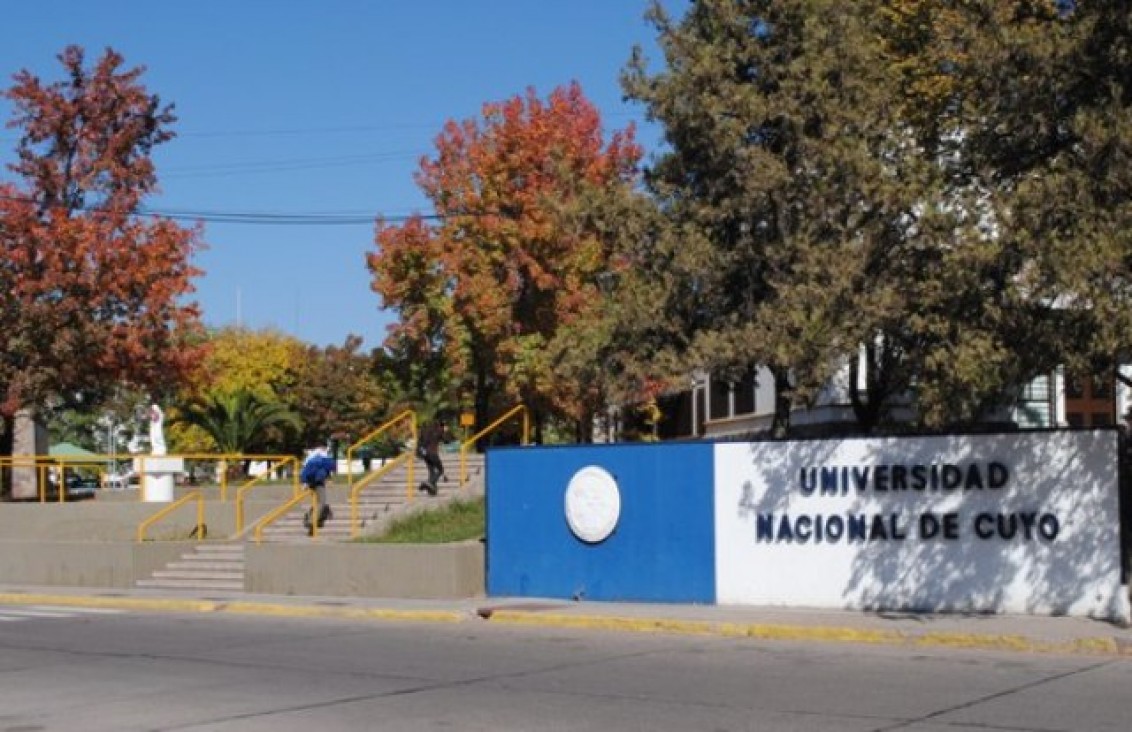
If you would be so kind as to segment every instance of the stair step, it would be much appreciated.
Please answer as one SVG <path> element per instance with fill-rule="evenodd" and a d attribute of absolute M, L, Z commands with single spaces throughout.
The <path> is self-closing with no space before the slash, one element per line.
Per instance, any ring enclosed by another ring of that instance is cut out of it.
<path fill-rule="evenodd" d="M 347 533 L 342 533 L 336 534 L 323 532 L 319 532 L 317 537 L 311 537 L 305 530 L 304 532 L 286 533 L 286 532 L 263 536 L 261 541 L 308 541 L 314 538 L 339 542 L 343 542 L 347 541 L 352 537 Z"/>
<path fill-rule="evenodd" d="M 422 478 L 427 477 L 427 468 L 421 460 L 413 464 L 413 481 L 408 484 L 404 465 L 368 483 L 357 495 L 356 515 L 359 526 L 364 532 L 385 524 L 413 508 L 421 507 L 428 508 L 430 502 L 445 503 L 444 499 L 475 496 L 483 494 L 484 455 L 469 455 L 465 465 L 466 483 L 462 489 L 459 482 L 460 463 L 458 454 L 446 453 L 441 457 L 446 467 L 446 479 L 440 483 L 440 500 L 416 489 Z M 309 505 L 302 505 L 263 529 L 259 534 L 261 541 L 298 542 L 311 541 L 308 530 L 303 524 Z M 317 538 L 329 541 L 347 541 L 354 538 L 350 500 L 342 500 L 339 493 L 339 499 L 331 502 L 334 515 L 319 531 Z M 365 480 L 366 474 L 354 473 L 354 480 Z"/>
<path fill-rule="evenodd" d="M 245 558 L 245 552 L 241 551 L 240 552 L 218 553 L 201 553 L 199 552 L 185 553 L 180 556 L 180 560 L 189 561 L 205 561 L 228 562 L 242 562 Z"/>
<path fill-rule="evenodd" d="M 194 551 L 199 554 L 218 555 L 242 555 L 246 549 L 242 543 L 225 543 L 223 544 L 201 544 L 194 547 Z"/>
<path fill-rule="evenodd" d="M 194 579 L 217 580 L 238 580 L 242 581 L 244 574 L 243 570 L 235 571 L 209 570 L 182 570 L 165 569 L 153 571 L 152 579 L 162 579 L 185 580 Z"/>
<path fill-rule="evenodd" d="M 246 564 L 242 559 L 237 562 L 203 561 L 178 561 L 172 562 L 166 565 L 166 569 L 171 570 L 225 570 L 229 571 L 238 570 L 242 571 Z"/>
<path fill-rule="evenodd" d="M 413 481 L 408 481 L 403 466 L 366 485 L 357 495 L 357 517 L 359 526 L 369 530 L 384 525 L 415 508 L 427 508 L 445 503 L 447 499 L 483 495 L 484 460 L 482 455 L 469 455 L 465 467 L 466 482 L 462 489 L 459 481 L 460 465 L 458 455 L 446 454 L 441 457 L 445 464 L 446 480 L 441 482 L 439 500 L 415 489 L 428 474 L 423 462 L 414 463 Z M 138 588 L 231 591 L 244 591 L 246 570 L 245 547 L 253 535 L 249 533 L 242 542 L 203 542 L 148 578 L 135 582 Z M 302 521 L 310 503 L 299 506 L 263 530 L 260 535 L 264 542 L 304 544 L 345 542 L 353 538 L 350 500 L 335 500 L 331 504 L 334 515 L 318 532 L 317 537 L 311 538 Z"/>
<path fill-rule="evenodd" d="M 166 589 L 181 589 L 234 590 L 241 591 L 245 588 L 242 578 L 240 581 L 222 580 L 186 579 L 143 579 L 137 581 L 137 586 L 141 588 Z"/>

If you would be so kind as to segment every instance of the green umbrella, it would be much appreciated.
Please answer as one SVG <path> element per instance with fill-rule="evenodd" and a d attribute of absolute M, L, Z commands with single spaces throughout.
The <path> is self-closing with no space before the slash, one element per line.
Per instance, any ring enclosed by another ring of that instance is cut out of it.
<path fill-rule="evenodd" d="M 52 457 L 60 458 L 69 463 L 83 462 L 90 463 L 101 463 L 110 462 L 110 458 L 87 450 L 83 448 L 68 442 L 63 442 L 49 447 L 49 455 Z"/>

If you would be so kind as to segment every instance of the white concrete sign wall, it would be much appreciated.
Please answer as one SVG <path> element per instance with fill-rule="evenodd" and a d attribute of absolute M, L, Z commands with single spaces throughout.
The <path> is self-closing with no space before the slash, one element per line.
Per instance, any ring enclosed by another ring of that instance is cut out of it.
<path fill-rule="evenodd" d="M 790 605 L 829 608 L 1052 614 L 1128 619 L 1127 591 L 1120 584 L 1117 436 L 1113 430 L 1005 434 L 718 444 L 715 457 L 716 569 L 718 602 L 726 604 Z"/>

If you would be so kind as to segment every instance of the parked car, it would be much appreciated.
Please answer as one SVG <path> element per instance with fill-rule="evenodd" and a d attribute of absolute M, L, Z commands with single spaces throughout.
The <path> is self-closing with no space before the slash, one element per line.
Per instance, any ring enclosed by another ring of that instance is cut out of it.
<path fill-rule="evenodd" d="M 122 490 L 131 487 L 135 487 L 139 485 L 140 479 L 137 473 L 131 467 L 120 473 L 115 474 L 113 473 L 107 474 L 105 481 L 106 488 L 113 490 Z"/>
<path fill-rule="evenodd" d="M 75 474 L 68 474 L 65 481 L 66 491 L 65 497 L 66 501 L 92 499 L 96 497 L 99 486 L 98 478 L 86 477 Z M 58 501 L 58 491 L 57 480 L 53 474 L 48 480 L 45 498 L 49 501 Z"/>

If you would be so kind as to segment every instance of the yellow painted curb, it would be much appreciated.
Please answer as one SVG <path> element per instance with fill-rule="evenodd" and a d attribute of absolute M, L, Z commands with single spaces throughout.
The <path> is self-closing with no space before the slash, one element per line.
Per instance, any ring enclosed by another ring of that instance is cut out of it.
<path fill-rule="evenodd" d="M 1064 642 L 1044 642 L 1017 635 L 988 635 L 957 633 L 913 633 L 831 626 L 802 626 L 673 620 L 608 616 L 578 615 L 498 610 L 487 616 L 490 622 L 532 626 L 552 626 L 585 629 L 639 632 L 663 632 L 698 635 L 711 635 L 777 641 L 816 641 L 900 646 L 904 645 L 1034 653 L 1049 653 L 1079 655 L 1132 655 L 1132 649 L 1125 651 L 1115 639 L 1102 637 L 1082 638 Z"/>
<path fill-rule="evenodd" d="M 868 630 L 844 627 L 820 626 L 798 626 L 755 624 L 737 624 L 729 623 L 721 626 L 721 630 L 725 635 L 767 640 L 789 640 L 793 641 L 816 640 L 839 642 L 878 644 L 894 644 L 904 642 L 905 638 L 901 633 L 894 631 Z"/>
<path fill-rule="evenodd" d="M 541 625 L 602 630 L 617 630 L 637 632 L 665 632 L 706 635 L 718 633 L 717 623 L 710 621 L 693 621 L 647 618 L 633 618 L 609 616 L 570 615 L 550 613 L 537 613 L 518 611 L 495 610 L 488 618 L 489 622 L 536 626 Z"/>
<path fill-rule="evenodd" d="M 499 610 L 492 613 L 488 619 L 492 622 L 534 626 L 541 625 L 602 630 L 616 630 L 636 632 L 665 632 L 698 635 L 719 635 L 729 637 L 744 637 L 767 640 L 818 640 L 867 643 L 903 643 L 906 639 L 901 633 L 833 627 L 724 623 L 713 621 L 696 621 L 608 616 L 572 615 Z"/>
<path fill-rule="evenodd" d="M 119 597 L 32 594 L 14 593 L 16 594 L 0 594 L 0 604 L 21 605 L 50 605 L 66 607 L 79 607 L 132 610 L 156 610 L 203 613 L 216 611 L 218 603 L 213 601 L 192 599 Z"/>
<path fill-rule="evenodd" d="M 987 650 L 1022 651 L 1028 652 L 1036 650 L 1039 644 L 1023 636 L 1011 635 L 988 635 L 957 633 L 937 633 L 929 632 L 914 636 L 910 639 L 915 645 L 928 646 L 939 646 L 957 648 L 974 648 Z"/>
<path fill-rule="evenodd" d="M 1037 641 L 1024 636 L 935 632 L 914 633 L 832 626 L 804 626 L 732 623 L 713 621 L 568 614 L 509 610 L 495 610 L 486 616 L 491 623 L 648 633 L 672 633 L 690 635 L 713 635 L 775 641 L 815 641 L 989 650 L 1009 652 L 1132 656 L 1132 644 L 1124 645 L 1115 638 L 1095 636 L 1060 642 Z M 419 610 L 322 605 L 168 598 L 0 593 L 0 605 L 36 605 L 192 613 L 223 613 L 236 615 L 439 623 L 460 623 L 472 617 L 459 611 Z"/>
<path fill-rule="evenodd" d="M 1081 638 L 1062 642 L 1037 641 L 1023 636 L 1013 635 L 987 635 L 952 633 L 928 633 L 915 636 L 910 639 L 915 645 L 1018 652 L 1081 655 L 1121 655 L 1120 647 L 1114 638 L 1094 637 Z"/>
<path fill-rule="evenodd" d="M 17 605 L 49 605 L 53 606 L 194 613 L 219 613 L 299 618 L 308 617 L 415 622 L 447 623 L 460 622 L 466 618 L 457 611 L 405 610 L 332 606 L 296 605 L 242 601 L 201 600 L 193 599 L 85 596 L 71 595 L 23 594 L 0 594 L 0 604 Z"/>
<path fill-rule="evenodd" d="M 393 621 L 445 623 L 461 622 L 465 619 L 464 614 L 454 611 L 410 610 L 397 610 L 385 608 L 372 608 L 308 605 L 293 605 L 266 603 L 250 601 L 219 602 L 216 612 L 233 614 L 305 618 L 339 618 L 357 620 L 388 620 Z"/>

